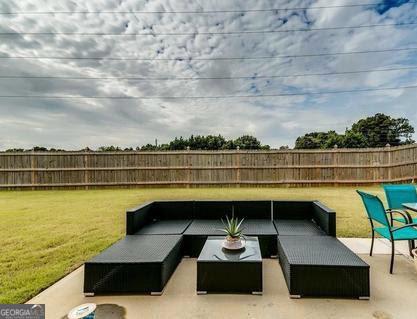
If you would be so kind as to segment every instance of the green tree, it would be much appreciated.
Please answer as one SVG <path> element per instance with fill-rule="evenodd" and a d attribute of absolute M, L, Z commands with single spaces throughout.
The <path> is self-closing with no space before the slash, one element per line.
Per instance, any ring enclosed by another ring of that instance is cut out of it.
<path fill-rule="evenodd" d="M 149 144 L 144 145 L 140 147 L 137 147 L 136 150 L 147 151 L 154 151 L 158 150 L 158 146 L 151 144 L 147 143 Z"/>
<path fill-rule="evenodd" d="M 414 143 L 411 137 L 414 132 L 414 128 L 410 124 L 408 119 L 402 118 L 393 118 L 387 115 L 380 113 L 378 113 L 373 116 L 362 119 L 352 125 L 352 132 L 360 133 L 364 136 L 369 147 L 382 147 L 388 144 L 394 146 Z"/>
<path fill-rule="evenodd" d="M 394 146 L 414 143 L 411 137 L 414 132 L 414 128 L 410 124 L 408 119 L 402 118 L 393 118 L 384 114 L 378 113 L 373 116 L 362 119 L 352 125 L 352 129 L 346 129 L 345 134 L 339 134 L 335 131 L 323 132 L 311 132 L 297 138 L 295 144 L 295 149 L 323 149 L 335 147 L 336 146 L 343 148 L 385 147 L 388 144 Z"/>
<path fill-rule="evenodd" d="M 241 149 L 249 149 L 253 150 L 260 149 L 270 149 L 269 145 L 262 145 L 260 141 L 255 137 L 250 135 L 243 135 L 233 141 L 233 145 L 236 149 L 238 147 Z"/>
<path fill-rule="evenodd" d="M 326 132 L 316 132 L 308 133 L 303 136 L 296 138 L 295 149 L 318 149 L 331 148 L 335 146 L 335 145 L 342 146 L 340 136 L 334 131 L 330 131 Z"/>
<path fill-rule="evenodd" d="M 188 141 L 184 140 L 182 136 L 179 138 L 175 137 L 175 139 L 169 143 L 169 149 L 172 150 L 184 150 L 186 149 L 188 145 Z"/>
<path fill-rule="evenodd" d="M 344 135 L 342 144 L 339 146 L 346 148 L 364 148 L 368 147 L 367 141 L 363 134 L 362 133 L 354 132 L 351 130 L 347 130 Z"/>
<path fill-rule="evenodd" d="M 340 135 L 334 131 L 329 131 L 329 132 L 325 134 L 323 138 L 324 138 L 322 148 L 326 149 L 331 148 L 340 147 L 344 147 L 344 139 L 343 141 L 344 136 L 342 135 Z"/>
<path fill-rule="evenodd" d="M 97 149 L 98 151 L 103 152 L 112 152 L 121 151 L 123 150 L 119 147 L 111 145 L 112 146 L 102 146 Z"/>

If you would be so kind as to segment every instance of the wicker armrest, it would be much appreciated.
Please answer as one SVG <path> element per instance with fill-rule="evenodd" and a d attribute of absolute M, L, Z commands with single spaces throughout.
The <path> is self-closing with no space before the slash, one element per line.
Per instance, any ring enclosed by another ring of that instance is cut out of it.
<path fill-rule="evenodd" d="M 318 201 L 314 201 L 313 204 L 313 218 L 314 220 L 327 235 L 335 237 L 336 235 L 336 215 L 335 211 L 325 206 L 325 205 Z"/>
<path fill-rule="evenodd" d="M 138 230 L 144 226 L 150 221 L 152 220 L 151 211 L 152 205 L 153 207 L 153 202 L 149 202 L 140 206 L 130 209 L 126 211 L 126 234 L 129 235 L 135 234 Z"/>

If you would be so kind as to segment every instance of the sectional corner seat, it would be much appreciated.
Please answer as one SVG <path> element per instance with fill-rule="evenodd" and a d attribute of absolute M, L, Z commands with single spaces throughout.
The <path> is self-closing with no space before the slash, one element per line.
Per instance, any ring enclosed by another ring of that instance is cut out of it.
<path fill-rule="evenodd" d="M 338 278 L 346 280 L 345 271 L 353 268 L 350 259 L 345 266 L 339 256 L 356 256 L 358 264 L 360 259 L 336 239 L 336 222 L 335 213 L 317 201 L 273 201 L 269 200 L 257 201 L 226 201 L 190 200 L 188 201 L 154 201 L 129 210 L 126 214 L 126 237 L 115 244 L 85 264 L 84 292 L 89 295 L 103 293 L 153 293 L 160 294 L 183 256 L 198 257 L 206 241 L 209 236 L 223 236 L 221 218 L 233 215 L 245 219 L 243 223 L 244 235 L 258 237 L 262 257 L 266 258 L 278 255 L 281 266 L 291 295 L 304 296 L 324 296 L 363 297 L 369 296 L 369 267 L 362 261 L 363 275 L 360 282 L 349 282 L 350 285 L 358 285 L 365 288 L 356 290 L 342 291 L 335 289 L 320 289 L 320 282 L 316 279 L 318 287 L 311 287 L 311 279 L 304 288 L 302 283 L 306 277 L 315 273 L 310 271 L 320 266 L 318 262 L 309 264 L 310 259 L 296 260 L 291 257 L 299 250 L 304 253 L 303 249 L 320 252 L 320 257 L 325 258 L 326 268 L 321 274 L 329 273 L 331 280 Z M 330 244 L 334 249 L 326 252 Z M 301 280 L 296 289 L 294 283 Z M 308 267 L 300 268 L 303 263 Z"/>

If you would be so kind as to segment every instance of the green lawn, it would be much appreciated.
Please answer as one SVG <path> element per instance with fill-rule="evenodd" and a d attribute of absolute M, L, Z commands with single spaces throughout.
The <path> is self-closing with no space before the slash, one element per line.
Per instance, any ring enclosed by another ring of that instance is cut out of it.
<path fill-rule="evenodd" d="M 96 190 L 64 191 L 0 191 L 0 241 L 1 245 L 0 264 L 0 303 L 17 303 L 24 302 L 44 289 L 123 236 L 125 228 L 125 210 L 142 202 L 155 199 L 220 199 L 318 199 L 337 211 L 337 228 L 338 236 L 351 237 L 368 237 L 368 224 L 358 196 L 353 187 L 328 187 L 324 188 L 251 188 L 145 189 Z M 382 195 L 381 189 L 377 187 L 366 187 L 365 190 Z"/>

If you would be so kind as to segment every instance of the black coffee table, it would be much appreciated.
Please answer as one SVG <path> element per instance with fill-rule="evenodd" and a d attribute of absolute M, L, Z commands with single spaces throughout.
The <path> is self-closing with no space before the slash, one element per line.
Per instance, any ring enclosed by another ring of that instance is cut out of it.
<path fill-rule="evenodd" d="M 211 236 L 206 241 L 197 261 L 197 294 L 216 293 L 243 293 L 262 294 L 262 260 L 258 237 L 246 237 L 246 246 L 243 250 L 235 251 L 226 250 L 221 246 L 225 237 Z"/>

